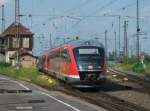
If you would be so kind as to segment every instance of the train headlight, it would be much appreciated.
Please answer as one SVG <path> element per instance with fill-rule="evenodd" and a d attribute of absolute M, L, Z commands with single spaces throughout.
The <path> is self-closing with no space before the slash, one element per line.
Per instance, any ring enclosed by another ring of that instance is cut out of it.
<path fill-rule="evenodd" d="M 83 68 L 80 64 L 79 66 L 79 70 L 82 70 Z"/>
<path fill-rule="evenodd" d="M 101 66 L 98 66 L 99 69 L 101 69 Z"/>
<path fill-rule="evenodd" d="M 109 70 L 106 70 L 107 73 L 109 73 Z"/>

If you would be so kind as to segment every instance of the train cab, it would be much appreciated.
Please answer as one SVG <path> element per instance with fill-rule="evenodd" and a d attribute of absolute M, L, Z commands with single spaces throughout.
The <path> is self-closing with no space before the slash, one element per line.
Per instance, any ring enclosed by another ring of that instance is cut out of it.
<path fill-rule="evenodd" d="M 104 78 L 105 76 L 105 52 L 102 44 L 98 43 L 94 41 L 84 41 L 86 42 L 81 41 L 83 42 L 78 42 L 78 43 L 73 45 L 73 52 L 77 67 L 79 75 L 81 81 L 96 81 Z"/>

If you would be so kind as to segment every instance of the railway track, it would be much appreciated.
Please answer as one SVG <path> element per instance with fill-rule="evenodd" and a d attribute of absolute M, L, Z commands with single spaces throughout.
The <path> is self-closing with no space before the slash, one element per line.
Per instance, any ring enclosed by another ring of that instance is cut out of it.
<path fill-rule="evenodd" d="M 129 102 L 122 99 L 120 99 L 116 97 L 110 95 L 104 92 L 100 92 L 96 94 L 85 94 L 89 96 L 88 97 L 90 100 L 92 96 L 94 99 L 91 100 L 95 101 L 96 104 L 105 108 L 111 111 L 150 111 L 150 110 L 139 106 Z"/>
<path fill-rule="evenodd" d="M 144 88 L 140 89 L 135 88 L 135 89 L 140 91 L 143 92 L 150 94 L 150 79 L 145 77 L 141 76 L 134 75 L 130 73 L 121 71 L 114 68 L 109 68 L 109 71 L 113 73 L 117 74 L 117 77 L 122 78 L 127 77 L 129 81 L 130 81 L 139 85 L 143 87 Z"/>
<path fill-rule="evenodd" d="M 112 95 L 107 93 L 103 91 L 97 91 L 91 92 L 91 89 L 90 89 L 87 91 L 85 91 L 73 88 L 72 86 L 71 88 L 71 84 L 68 84 L 63 81 L 59 80 L 58 80 L 60 84 L 58 86 L 51 88 L 43 86 L 41 87 L 48 89 L 48 90 L 52 90 L 59 91 L 72 96 L 80 98 L 88 102 L 104 108 L 110 111 L 150 111 L 150 109 L 148 109 L 138 105 L 131 102 L 129 102 L 125 100 L 118 97 L 112 96 Z"/>
<path fill-rule="evenodd" d="M 85 91 L 81 90 L 72 88 L 71 86 L 70 88 L 70 85 L 64 83 L 52 89 L 53 90 L 59 91 L 69 95 L 77 97 L 82 99 L 88 102 L 104 108 L 110 111 L 150 111 L 150 110 L 140 106 L 133 103 L 131 103 L 122 99 L 118 98 L 106 93 L 107 92 L 99 91 L 95 91 L 95 90 L 91 92 L 91 90 L 90 88 L 88 92 L 87 90 Z M 44 87 L 44 88 L 49 89 L 48 87 Z"/>

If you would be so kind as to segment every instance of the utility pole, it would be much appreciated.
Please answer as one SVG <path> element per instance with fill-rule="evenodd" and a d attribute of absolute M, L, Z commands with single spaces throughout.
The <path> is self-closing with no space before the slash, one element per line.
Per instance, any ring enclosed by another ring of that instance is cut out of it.
<path fill-rule="evenodd" d="M 52 40 L 51 36 L 52 36 L 50 32 L 50 42 L 49 40 L 50 45 L 50 49 L 52 49 L 53 45 L 52 47 Z"/>
<path fill-rule="evenodd" d="M 107 30 L 105 30 L 105 49 L 106 53 L 105 51 L 106 57 L 106 62 L 107 60 Z"/>
<path fill-rule="evenodd" d="M 19 17 L 20 13 L 20 4 L 19 6 L 20 2 L 19 0 L 15 0 L 15 25 L 19 25 L 20 21 L 20 15 Z"/>
<path fill-rule="evenodd" d="M 131 59 L 133 56 L 133 47 L 131 45 Z"/>
<path fill-rule="evenodd" d="M 139 0 L 137 0 L 137 35 L 136 48 L 136 52 L 138 60 L 139 60 L 140 54 L 140 48 L 139 35 L 140 31 L 139 22 Z"/>
<path fill-rule="evenodd" d="M 19 63 L 19 55 L 20 41 L 20 37 L 19 33 L 20 35 L 19 30 L 20 18 L 19 14 L 20 16 L 20 7 L 19 0 L 15 0 L 15 23 L 17 32 L 16 36 L 17 40 L 17 49 L 18 47 L 17 54 L 17 68 L 20 68 L 18 67 Z"/>
<path fill-rule="evenodd" d="M 114 31 L 115 39 L 115 60 L 117 57 L 117 46 L 116 35 L 116 31 Z"/>
<path fill-rule="evenodd" d="M 120 30 L 121 20 L 121 16 L 119 14 L 119 54 L 118 52 L 120 58 L 120 49 L 121 45 L 120 36 Z"/>
<path fill-rule="evenodd" d="M 30 14 L 27 16 L 31 19 L 30 23 L 31 21 L 31 26 L 30 26 L 32 30 L 33 22 L 33 16 L 34 15 Z"/>
<path fill-rule="evenodd" d="M 119 46 L 118 49 L 118 54 L 120 58 L 121 54 L 120 56 L 121 48 L 121 41 L 120 34 L 121 30 L 120 32 L 121 26 L 121 15 L 110 15 L 104 14 L 104 16 L 117 17 L 118 19 L 118 32 L 119 30 L 118 35 L 118 41 L 119 39 L 118 46 Z"/>
<path fill-rule="evenodd" d="M 4 9 L 4 5 L 2 5 L 2 32 L 4 32 L 5 28 L 5 14 Z"/>
<path fill-rule="evenodd" d="M 37 38 L 40 45 L 39 52 L 41 53 L 43 47 L 42 46 L 42 41 L 40 36 L 37 37 Z"/>
<path fill-rule="evenodd" d="M 126 41 L 125 37 L 126 38 L 125 34 L 126 36 L 126 21 L 124 21 L 124 45 L 123 50 L 124 54 L 123 52 L 124 57 L 124 61 L 125 61 L 126 51 L 125 53 L 126 49 L 125 51 L 126 45 L 125 47 L 126 44 L 125 39 Z"/>
<path fill-rule="evenodd" d="M 127 64 L 128 56 L 128 44 L 127 31 L 128 21 L 124 21 L 124 59 Z"/>

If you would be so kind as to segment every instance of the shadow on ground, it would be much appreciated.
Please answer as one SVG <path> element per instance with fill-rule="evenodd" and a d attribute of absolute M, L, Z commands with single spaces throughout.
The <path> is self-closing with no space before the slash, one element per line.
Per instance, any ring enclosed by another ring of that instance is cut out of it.
<path fill-rule="evenodd" d="M 89 88 L 85 87 L 77 88 L 78 90 L 88 92 L 102 91 L 105 92 L 120 91 L 127 90 L 131 90 L 132 88 L 128 86 L 122 85 L 118 83 L 116 83 L 108 80 L 103 83 L 99 83 L 95 85 L 92 86 L 94 87 L 87 87 Z"/>

